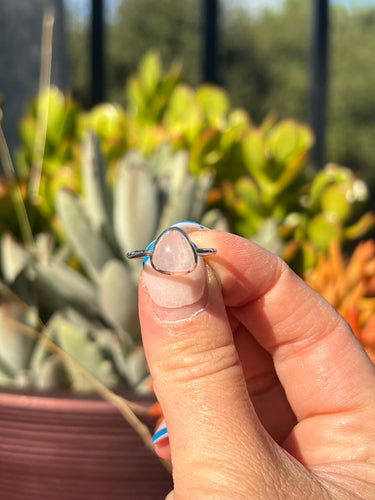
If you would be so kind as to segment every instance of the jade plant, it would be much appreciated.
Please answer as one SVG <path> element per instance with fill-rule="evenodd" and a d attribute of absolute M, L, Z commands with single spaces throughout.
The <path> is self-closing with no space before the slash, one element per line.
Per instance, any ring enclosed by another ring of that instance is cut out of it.
<path fill-rule="evenodd" d="M 358 179 L 350 169 L 334 164 L 328 164 L 325 168 L 318 172 L 304 191 L 300 195 L 299 202 L 295 210 L 287 214 L 279 228 L 279 232 L 286 242 L 284 249 L 284 257 L 291 262 L 295 262 L 296 258 L 302 259 L 302 269 L 307 269 L 317 264 L 316 255 L 327 255 L 332 240 L 343 243 L 357 240 L 374 228 L 375 216 L 372 212 L 363 212 L 369 195 L 367 186 L 362 180 Z"/>
<path fill-rule="evenodd" d="M 373 228 L 375 220 L 373 213 L 364 211 L 368 197 L 368 190 L 366 184 L 355 176 L 351 169 L 330 163 L 318 172 L 308 164 L 308 154 L 314 140 L 309 128 L 288 119 L 270 126 L 249 130 L 243 141 L 243 157 L 248 172 L 233 181 L 227 180 L 223 183 L 220 192 L 215 195 L 232 215 L 235 229 L 238 233 L 257 241 L 280 254 L 298 271 L 315 265 L 320 254 L 327 254 L 331 238 L 335 238 L 342 242 L 356 240 Z"/>
<path fill-rule="evenodd" d="M 0 383 L 15 386 L 36 386 L 40 388 L 67 387 L 77 390 L 89 390 L 91 382 L 84 376 L 74 363 L 64 362 L 50 350 L 43 340 L 26 337 L 24 329 L 33 329 L 50 339 L 109 388 L 129 388 L 140 391 L 149 389 L 147 366 L 141 344 L 137 310 L 137 284 L 141 266 L 124 258 L 127 251 L 145 247 L 161 230 L 178 221 L 186 219 L 201 220 L 210 226 L 223 224 L 220 216 L 212 212 L 202 217 L 205 209 L 207 193 L 213 182 L 212 174 L 194 176 L 188 171 L 188 155 L 182 151 L 175 153 L 169 148 L 163 148 L 147 160 L 137 151 L 129 151 L 119 162 L 117 171 L 108 178 L 107 163 L 101 154 L 97 138 L 90 133 L 83 147 L 82 178 L 82 194 L 63 188 L 56 197 L 56 209 L 66 241 L 64 246 L 55 246 L 51 234 L 39 234 L 32 245 L 24 246 L 7 233 L 2 238 L 1 259 L 3 299 L 0 306 Z"/>
<path fill-rule="evenodd" d="M 39 96 L 21 123 L 23 144 L 19 151 L 19 161 L 32 179 L 32 146 L 37 138 L 38 110 L 41 115 L 48 107 L 45 155 L 40 176 L 39 198 L 34 207 L 39 217 L 35 216 L 36 221 L 45 218 L 48 222 L 35 227 L 52 227 L 56 235 L 61 236 L 55 211 L 57 194 L 62 185 L 79 194 L 82 190 L 80 170 L 82 154 L 81 138 L 91 130 L 95 131 L 108 164 L 108 177 L 114 178 L 120 157 L 135 148 L 148 158 L 166 144 L 175 151 L 187 151 L 189 171 L 197 178 L 204 173 L 215 177 L 208 198 L 210 206 L 223 210 L 228 214 L 233 232 L 257 241 L 283 256 L 298 272 L 315 264 L 320 253 L 327 254 L 330 237 L 333 235 L 343 242 L 361 237 L 374 225 L 374 217 L 371 213 L 363 214 L 368 189 L 349 169 L 336 165 L 328 165 L 320 172 L 314 170 L 309 162 L 309 154 L 315 140 L 309 127 L 290 119 L 278 121 L 271 114 L 258 126 L 254 125 L 245 110 L 233 108 L 226 92 L 220 87 L 205 84 L 194 89 L 183 82 L 181 66 L 175 64 L 164 71 L 160 57 L 156 52 L 149 52 L 141 61 L 137 72 L 126 84 L 126 106 L 104 102 L 85 113 L 69 98 L 53 87 Z"/>

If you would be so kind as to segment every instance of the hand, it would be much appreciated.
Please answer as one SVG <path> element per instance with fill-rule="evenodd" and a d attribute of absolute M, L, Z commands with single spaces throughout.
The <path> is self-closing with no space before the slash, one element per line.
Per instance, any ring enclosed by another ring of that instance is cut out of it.
<path fill-rule="evenodd" d="M 146 263 L 140 282 L 140 315 L 144 344 L 156 393 L 164 414 L 170 440 L 161 440 L 156 449 L 161 456 L 172 459 L 174 487 L 167 500 L 233 499 L 237 500 L 314 499 L 375 499 L 375 369 L 344 319 L 320 296 L 295 275 L 281 259 L 249 241 L 231 234 L 210 230 L 194 230 L 189 236 L 200 248 L 215 247 L 217 254 L 203 258 L 198 256 L 198 266 L 193 272 L 181 276 L 160 274 Z"/>

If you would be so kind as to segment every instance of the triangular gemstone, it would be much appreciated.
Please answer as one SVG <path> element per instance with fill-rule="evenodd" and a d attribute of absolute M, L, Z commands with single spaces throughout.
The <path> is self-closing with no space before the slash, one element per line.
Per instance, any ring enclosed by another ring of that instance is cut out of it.
<path fill-rule="evenodd" d="M 197 256 L 191 243 L 187 235 L 180 228 L 170 228 L 160 235 L 155 244 L 152 257 L 152 263 L 154 268 L 159 271 L 168 274 L 182 274 L 190 272 L 195 268 L 197 261 Z"/>

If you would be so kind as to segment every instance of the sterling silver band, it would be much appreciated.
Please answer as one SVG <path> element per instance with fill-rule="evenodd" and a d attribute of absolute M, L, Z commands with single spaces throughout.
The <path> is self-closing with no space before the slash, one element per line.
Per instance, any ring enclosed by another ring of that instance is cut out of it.
<path fill-rule="evenodd" d="M 215 254 L 217 250 L 214 248 L 199 248 L 192 242 L 187 234 L 180 228 L 175 226 L 174 225 L 161 233 L 157 239 L 149 245 L 146 249 L 127 252 L 126 256 L 130 259 L 138 259 L 143 258 L 145 263 L 147 258 L 150 258 L 151 265 L 155 270 L 164 274 L 172 275 L 173 274 L 186 274 L 194 270 L 198 262 L 198 256 L 205 256 Z M 184 269 L 177 269 L 165 262 L 165 259 L 160 259 L 160 249 L 162 246 L 164 238 L 173 231 L 179 233 L 180 241 L 182 236 L 182 245 L 186 244 L 185 250 L 191 255 L 191 260 L 188 266 Z M 159 260 L 156 256 L 154 259 L 154 254 L 157 249 L 159 249 Z M 163 266 L 154 260 L 163 261 Z M 167 268 L 171 266 L 173 270 Z"/>

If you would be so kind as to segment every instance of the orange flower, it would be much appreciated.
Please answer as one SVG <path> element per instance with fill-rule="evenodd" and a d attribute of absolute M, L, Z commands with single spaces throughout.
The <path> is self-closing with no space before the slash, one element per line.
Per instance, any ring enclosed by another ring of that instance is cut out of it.
<path fill-rule="evenodd" d="M 322 256 L 315 268 L 305 272 L 304 277 L 305 281 L 328 300 L 348 322 L 368 353 L 371 359 L 375 362 L 375 240 L 369 240 L 358 244 L 351 257 L 346 261 L 343 257 L 339 243 L 335 241 L 331 242 L 328 256 Z"/>

